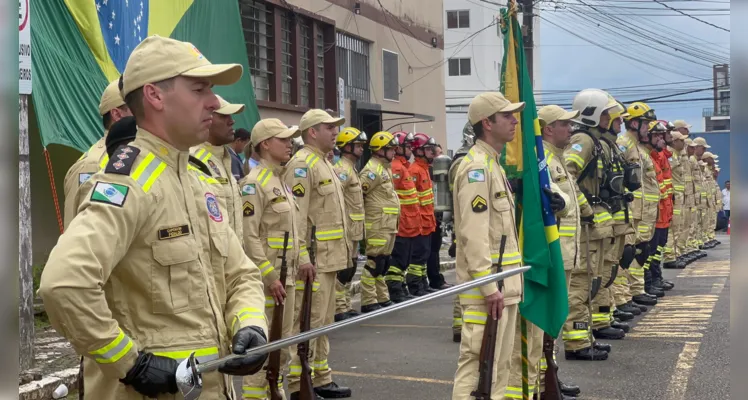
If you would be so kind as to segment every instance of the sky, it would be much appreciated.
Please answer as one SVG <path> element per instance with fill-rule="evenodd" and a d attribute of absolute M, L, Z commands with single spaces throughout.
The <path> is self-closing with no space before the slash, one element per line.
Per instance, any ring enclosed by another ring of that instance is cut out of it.
<path fill-rule="evenodd" d="M 612 89 L 608 92 L 627 105 L 631 101 L 675 94 L 686 91 L 713 88 L 712 65 L 718 63 L 729 63 L 730 49 L 730 33 L 668 9 L 666 5 L 725 29 L 730 29 L 729 4 L 728 0 L 700 0 L 684 1 L 662 0 L 560 0 L 556 1 L 539 1 L 540 29 L 539 51 L 540 65 L 535 68 L 541 79 L 536 85 L 536 102 L 540 104 L 559 104 L 568 109 L 576 92 L 585 88 Z M 703 131 L 702 109 L 713 107 L 713 100 L 649 103 L 660 119 L 670 120 L 683 119 L 693 126 L 692 131 Z M 713 98 L 712 90 L 701 90 L 688 94 L 664 98 L 659 100 L 672 100 Z"/>

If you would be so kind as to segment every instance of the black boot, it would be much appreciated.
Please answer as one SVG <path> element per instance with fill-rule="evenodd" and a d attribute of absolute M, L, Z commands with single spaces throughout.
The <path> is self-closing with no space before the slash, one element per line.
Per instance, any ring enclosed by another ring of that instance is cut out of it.
<path fill-rule="evenodd" d="M 346 313 L 337 313 L 339 314 L 335 314 L 334 317 L 335 322 L 337 322 L 350 318 L 350 316 Z"/>
<path fill-rule="evenodd" d="M 597 350 L 592 347 L 587 347 L 587 348 L 575 351 L 565 351 L 565 359 L 568 360 L 598 361 L 602 360 L 606 360 L 608 357 L 608 353 L 603 351 Z"/>
<path fill-rule="evenodd" d="M 351 397 L 352 393 L 351 389 L 347 387 L 338 386 L 334 381 L 326 385 L 314 388 L 315 393 L 325 399 L 332 398 L 346 398 Z"/>
<path fill-rule="evenodd" d="M 404 281 L 401 285 L 402 289 L 403 292 L 406 300 L 410 300 L 416 298 L 416 296 L 409 290 L 408 286 Z"/>
<path fill-rule="evenodd" d="M 624 333 L 628 333 L 630 331 L 630 327 L 628 324 L 624 323 L 613 322 L 612 324 L 611 322 L 611 328 L 619 329 L 623 331 Z"/>
<path fill-rule="evenodd" d="M 668 261 L 663 264 L 663 268 L 669 269 L 673 269 L 677 268 L 677 262 L 675 261 Z"/>
<path fill-rule="evenodd" d="M 612 351 L 612 346 L 609 344 L 599 342 L 595 341 L 594 343 L 593 341 L 593 347 L 595 350 L 602 351 L 609 353 Z"/>
<path fill-rule="evenodd" d="M 645 289 L 646 293 L 657 297 L 664 297 L 665 295 L 664 291 L 657 287 L 653 286 L 652 286 L 647 289 L 646 287 Z"/>
<path fill-rule="evenodd" d="M 676 264 L 676 269 L 681 269 L 685 268 L 686 264 L 685 262 L 679 259 L 680 260 L 676 260 L 675 266 Z"/>
<path fill-rule="evenodd" d="M 299 400 L 300 398 L 300 393 L 298 392 L 292 392 L 290 395 L 290 400 Z M 324 400 L 324 398 L 315 393 L 314 394 L 314 399 L 317 400 Z"/>
<path fill-rule="evenodd" d="M 653 288 L 659 289 L 663 291 L 667 291 L 672 289 L 675 285 L 671 283 L 673 282 L 667 282 L 663 280 L 660 278 L 654 280 L 652 284 Z"/>
<path fill-rule="evenodd" d="M 644 294 L 639 294 L 641 295 L 637 295 L 633 296 L 632 300 L 636 303 L 643 305 L 646 305 L 653 306 L 657 304 L 657 302 L 656 298 L 653 298 Z"/>
<path fill-rule="evenodd" d="M 411 299 L 406 296 L 406 294 L 403 289 L 403 285 L 399 282 L 394 282 L 390 281 L 392 282 L 387 282 L 387 284 L 390 300 L 396 303 L 399 303 Z"/>
<path fill-rule="evenodd" d="M 613 313 L 613 317 L 621 320 L 622 321 L 628 321 L 634 319 L 634 314 L 632 313 L 625 312 L 617 308 L 615 309 Z"/>
<path fill-rule="evenodd" d="M 625 333 L 623 330 L 610 327 L 599 329 L 593 329 L 592 332 L 595 339 L 615 340 L 619 340 L 625 338 Z"/>
<path fill-rule="evenodd" d="M 629 302 L 630 305 L 637 308 L 643 313 L 648 311 L 648 307 L 644 306 L 646 305 L 639 304 L 635 302 L 633 300 Z"/>
<path fill-rule="evenodd" d="M 393 305 L 393 302 L 389 300 L 385 302 L 378 303 L 379 306 L 383 308 L 385 307 L 389 307 L 389 306 Z"/>
<path fill-rule="evenodd" d="M 576 385 L 571 384 L 567 384 L 559 380 L 559 384 L 561 389 L 562 394 L 566 395 L 567 396 L 577 396 L 581 393 L 581 389 Z"/>
<path fill-rule="evenodd" d="M 379 304 L 375 303 L 372 304 L 364 305 L 361 306 L 361 312 L 363 313 L 367 313 L 372 312 L 378 310 L 382 308 Z"/>
<path fill-rule="evenodd" d="M 458 343 L 462 342 L 461 341 L 461 332 L 453 332 L 453 342 Z"/>
<path fill-rule="evenodd" d="M 622 312 L 631 314 L 635 316 L 639 316 L 642 312 L 639 308 L 632 305 L 631 306 L 630 302 L 619 306 L 616 306 L 616 309 L 621 311 Z"/>
<path fill-rule="evenodd" d="M 358 316 L 362 313 L 360 313 L 354 310 L 350 310 L 345 313 L 349 318 Z"/>

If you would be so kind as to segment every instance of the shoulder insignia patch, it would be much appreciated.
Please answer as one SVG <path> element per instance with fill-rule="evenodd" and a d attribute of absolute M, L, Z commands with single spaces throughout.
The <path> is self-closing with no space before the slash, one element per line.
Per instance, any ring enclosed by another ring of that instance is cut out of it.
<path fill-rule="evenodd" d="M 210 193 L 206 193 L 205 196 L 206 202 L 206 206 L 210 217 L 213 221 L 218 222 L 222 222 L 223 220 L 221 211 L 217 200 L 214 194 Z"/>
<path fill-rule="evenodd" d="M 485 180 L 485 173 L 483 169 L 473 169 L 475 170 L 470 170 L 468 173 L 468 181 L 469 183 L 478 182 L 484 182 Z"/>
<path fill-rule="evenodd" d="M 346 181 L 348 177 L 346 173 L 342 172 L 338 174 L 339 179 L 344 182 L 345 181 Z"/>
<path fill-rule="evenodd" d="M 243 215 L 246 217 L 253 216 L 255 211 L 254 212 L 254 207 L 252 203 L 245 201 L 243 204 Z"/>
<path fill-rule="evenodd" d="M 376 178 L 376 174 L 373 172 L 369 171 L 367 174 L 367 177 L 371 180 L 375 180 Z"/>
<path fill-rule="evenodd" d="M 578 144 L 574 144 L 570 147 L 574 150 L 578 152 L 581 152 L 583 148 L 582 145 L 577 143 Z"/>
<path fill-rule="evenodd" d="M 282 193 L 280 189 L 276 187 L 274 188 L 273 189 L 273 193 L 277 196 L 281 196 L 281 192 Z"/>
<path fill-rule="evenodd" d="M 300 183 L 298 183 L 292 187 L 292 193 L 297 197 L 304 197 L 305 193 L 305 189 L 303 185 Z"/>
<path fill-rule="evenodd" d="M 89 180 L 92 176 L 92 174 L 90 173 L 80 173 L 79 176 L 79 185 L 84 183 Z"/>
<path fill-rule="evenodd" d="M 129 187 L 125 185 L 112 183 L 101 182 L 97 182 L 91 193 L 90 201 L 113 205 L 115 206 L 122 207 L 127 197 L 129 191 Z"/>
<path fill-rule="evenodd" d="M 295 168 L 294 171 L 294 177 L 297 178 L 306 178 L 307 176 L 307 168 Z"/>
<path fill-rule="evenodd" d="M 130 175 L 132 168 L 137 157 L 140 152 L 140 149 L 129 146 L 124 146 L 117 149 L 111 158 L 105 169 L 105 173 L 111 173 L 123 175 Z"/>
<path fill-rule="evenodd" d="M 623 145 L 619 144 L 618 146 L 621 151 L 624 152 L 626 151 L 626 147 Z"/>
<path fill-rule="evenodd" d="M 487 202 L 482 196 L 478 195 L 472 200 L 471 204 L 473 212 L 479 213 L 483 212 L 487 210 Z"/>
<path fill-rule="evenodd" d="M 246 184 L 242 186 L 241 195 L 255 195 L 256 193 L 256 189 L 255 184 Z"/>
<path fill-rule="evenodd" d="M 190 234 L 190 230 L 188 224 L 180 226 L 162 229 L 158 231 L 158 240 L 165 240 L 188 235 Z"/>

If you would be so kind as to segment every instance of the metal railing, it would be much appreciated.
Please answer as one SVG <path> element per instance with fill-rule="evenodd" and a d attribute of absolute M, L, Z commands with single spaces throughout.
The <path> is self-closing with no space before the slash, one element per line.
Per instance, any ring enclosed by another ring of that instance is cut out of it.
<path fill-rule="evenodd" d="M 704 108 L 702 112 L 702 117 L 709 117 L 726 116 L 730 116 L 730 104 L 721 104 L 716 110 L 712 107 L 708 108 Z"/>

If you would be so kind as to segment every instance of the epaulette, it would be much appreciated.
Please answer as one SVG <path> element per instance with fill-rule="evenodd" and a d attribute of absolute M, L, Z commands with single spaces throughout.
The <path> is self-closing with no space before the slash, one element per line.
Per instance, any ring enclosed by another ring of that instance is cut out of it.
<path fill-rule="evenodd" d="M 189 163 L 194 166 L 200 171 L 207 175 L 212 177 L 212 175 L 207 165 L 204 164 L 201 160 L 196 157 L 190 154 L 189 159 Z"/>
<path fill-rule="evenodd" d="M 109 173 L 125 175 L 130 175 L 136 159 L 140 152 L 139 148 L 127 145 L 125 145 L 117 148 L 110 158 L 105 168 L 105 173 Z"/>

